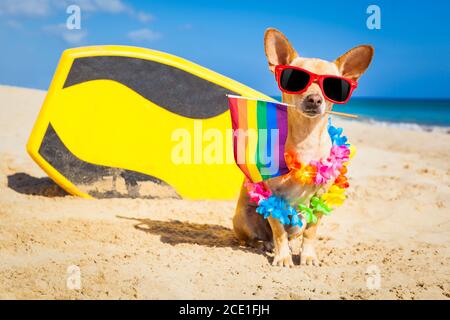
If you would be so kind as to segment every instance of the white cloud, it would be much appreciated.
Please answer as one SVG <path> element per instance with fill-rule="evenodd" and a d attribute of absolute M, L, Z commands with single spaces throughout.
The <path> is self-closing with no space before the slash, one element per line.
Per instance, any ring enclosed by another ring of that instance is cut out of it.
<path fill-rule="evenodd" d="M 6 20 L 5 23 L 5 25 L 13 29 L 22 29 L 23 27 L 23 26 L 19 21 L 15 20 Z"/>
<path fill-rule="evenodd" d="M 58 8 L 62 9 L 66 8 L 71 5 L 76 5 L 80 7 L 81 11 L 90 12 L 94 12 L 98 11 L 98 9 L 94 1 L 90 0 L 61 0 L 54 4 L 59 7 Z"/>
<path fill-rule="evenodd" d="M 75 30 L 71 30 L 62 34 L 62 37 L 67 43 L 75 45 L 80 44 L 86 37 L 88 32 L 84 31 Z"/>
<path fill-rule="evenodd" d="M 191 30 L 193 28 L 192 24 L 188 23 L 181 25 L 180 29 L 181 28 L 183 30 Z"/>
<path fill-rule="evenodd" d="M 0 3 L 0 15 L 5 16 L 26 16 L 31 17 L 35 16 L 40 17 L 44 17 L 50 14 L 51 8 L 51 3 L 47 0 L 20 0 L 22 1 L 14 0 L 2 0 Z"/>
<path fill-rule="evenodd" d="M 154 19 L 152 15 L 149 14 L 142 11 L 140 11 L 136 13 L 136 16 L 139 21 L 145 23 L 152 21 Z"/>
<path fill-rule="evenodd" d="M 51 0 L 54 7 L 59 9 L 63 9 L 71 5 L 78 5 L 82 11 L 94 13 L 96 12 L 103 13 L 101 12 L 108 13 L 118 14 L 123 13 L 132 13 L 133 9 L 120 0 Z"/>
<path fill-rule="evenodd" d="M 125 14 L 142 23 L 147 23 L 155 19 L 152 15 L 146 12 L 137 10 L 122 0 L 0 0 L 0 18 L 6 22 L 3 24 L 12 29 L 17 29 L 22 25 L 16 20 L 18 17 L 41 18 L 51 15 L 57 15 L 66 18 L 66 8 L 70 5 L 78 5 L 82 12 L 93 13 Z M 61 38 L 68 43 L 73 44 L 77 44 L 83 41 L 87 35 L 87 31 L 77 30 L 69 30 L 62 24 L 60 25 L 52 25 L 44 27 L 43 30 L 49 34 L 57 36 Z M 127 36 L 134 41 L 151 41 L 159 39 L 162 35 L 158 32 L 146 28 L 138 30 L 132 31 Z"/>
<path fill-rule="evenodd" d="M 147 28 L 146 28 L 141 29 L 132 31 L 127 34 L 128 38 L 135 42 L 152 41 L 160 39 L 163 36 L 158 32 L 153 31 Z"/>
<path fill-rule="evenodd" d="M 85 39 L 87 35 L 87 31 L 79 29 L 69 30 L 65 24 L 59 24 L 55 25 L 49 25 L 44 27 L 43 29 L 46 33 L 59 37 L 69 44 L 74 45 L 76 45 L 80 43 Z"/>
<path fill-rule="evenodd" d="M 132 9 L 126 5 L 120 0 L 93 0 L 94 3 L 97 10 L 98 11 L 100 11 L 112 13 L 120 13 L 128 11 Z"/>
<path fill-rule="evenodd" d="M 13 16 L 44 17 L 56 13 L 65 13 L 65 9 L 70 5 L 78 5 L 82 11 L 95 13 L 96 12 L 102 13 L 120 14 L 125 13 L 130 15 L 142 22 L 149 22 L 153 17 L 149 14 L 142 11 L 137 11 L 122 0 L 0 0 L 0 15 Z"/>

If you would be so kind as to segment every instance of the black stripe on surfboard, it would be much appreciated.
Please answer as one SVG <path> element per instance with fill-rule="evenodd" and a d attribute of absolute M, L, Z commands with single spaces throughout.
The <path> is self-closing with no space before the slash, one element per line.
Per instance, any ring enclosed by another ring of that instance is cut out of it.
<path fill-rule="evenodd" d="M 153 61 L 143 59 L 119 56 L 94 56 L 75 59 L 64 84 L 64 88 L 88 81 L 103 79 L 112 80 L 123 84 L 157 105 L 182 116 L 198 119 L 204 119 L 216 116 L 228 110 L 226 94 L 239 94 L 183 70 Z"/>
<path fill-rule="evenodd" d="M 138 182 L 149 181 L 156 184 L 169 186 L 164 181 L 153 176 L 130 170 L 93 164 L 80 159 L 71 152 L 64 144 L 50 122 L 49 124 L 38 152 L 48 163 L 67 179 L 78 187 L 93 185 L 94 183 L 106 178 L 116 176 L 124 179 L 129 194 L 121 194 L 112 190 L 100 192 L 96 190 L 86 192 L 95 198 L 120 197 L 140 197 L 144 198 L 147 196 L 141 196 L 137 187 Z"/>

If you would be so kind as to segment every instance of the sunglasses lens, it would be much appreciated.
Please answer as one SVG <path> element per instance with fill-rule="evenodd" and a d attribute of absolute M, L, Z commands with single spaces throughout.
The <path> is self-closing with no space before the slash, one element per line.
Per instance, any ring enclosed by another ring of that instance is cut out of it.
<path fill-rule="evenodd" d="M 287 91 L 293 92 L 297 92 L 305 89 L 310 80 L 310 75 L 303 71 L 295 69 L 285 69 L 281 72 L 280 79 L 280 87 Z"/>
<path fill-rule="evenodd" d="M 325 78 L 323 81 L 323 87 L 325 95 L 330 99 L 339 102 L 344 102 L 348 97 L 350 93 L 351 86 L 349 82 L 343 79 L 342 79 L 330 77 L 329 78 Z"/>

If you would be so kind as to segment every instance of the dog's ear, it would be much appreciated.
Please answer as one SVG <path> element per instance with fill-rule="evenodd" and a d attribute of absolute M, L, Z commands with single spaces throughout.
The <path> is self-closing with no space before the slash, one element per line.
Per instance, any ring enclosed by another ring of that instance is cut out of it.
<path fill-rule="evenodd" d="M 354 80 L 358 80 L 361 75 L 365 72 L 371 62 L 374 52 L 374 48 L 369 45 L 361 45 L 352 49 L 338 58 L 334 62 L 343 76 Z"/>
<path fill-rule="evenodd" d="M 276 65 L 287 65 L 295 59 L 298 55 L 284 34 L 277 30 L 278 29 L 270 28 L 266 30 L 264 37 L 265 54 L 266 54 L 269 65 L 269 68 L 273 73 Z"/>

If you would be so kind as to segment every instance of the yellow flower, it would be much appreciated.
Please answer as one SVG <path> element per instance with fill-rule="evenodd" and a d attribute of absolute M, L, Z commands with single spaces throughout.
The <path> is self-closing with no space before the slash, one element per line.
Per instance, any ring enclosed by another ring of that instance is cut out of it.
<path fill-rule="evenodd" d="M 350 152 L 349 157 L 350 159 L 353 158 L 354 154 L 355 156 L 356 151 L 356 147 L 354 145 L 350 145 L 349 150 L 350 148 Z"/>
<path fill-rule="evenodd" d="M 342 205 L 344 201 L 346 198 L 345 193 L 344 195 L 345 189 L 341 188 L 336 185 L 332 185 L 328 191 L 328 192 L 322 195 L 321 198 L 328 206 L 334 207 Z"/>
<path fill-rule="evenodd" d="M 349 160 L 352 159 L 356 152 L 356 147 L 355 147 L 352 145 L 350 145 L 349 148 L 350 152 L 349 156 Z M 349 165 L 349 161 L 343 163 L 344 166 L 348 166 Z"/>
<path fill-rule="evenodd" d="M 295 178 L 299 183 L 303 185 L 308 184 L 312 184 L 315 178 L 317 170 L 316 167 L 309 165 L 305 165 L 300 168 L 301 169 L 296 170 L 295 174 Z"/>

